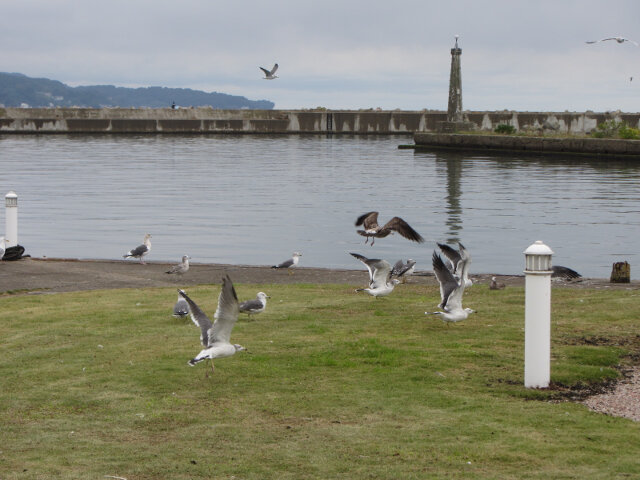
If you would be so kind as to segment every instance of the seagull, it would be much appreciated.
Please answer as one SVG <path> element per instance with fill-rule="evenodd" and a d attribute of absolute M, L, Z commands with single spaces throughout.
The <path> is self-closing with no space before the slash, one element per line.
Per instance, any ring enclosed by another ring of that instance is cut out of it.
<path fill-rule="evenodd" d="M 562 278 L 567 280 L 571 280 L 575 279 L 582 278 L 582 275 L 575 271 L 567 267 L 561 266 L 552 266 L 552 277 L 557 278 Z"/>
<path fill-rule="evenodd" d="M 203 311 L 187 295 L 183 290 L 178 290 L 179 294 L 188 302 L 191 319 L 201 330 L 200 340 L 205 348 L 195 357 L 189 361 L 188 365 L 192 366 L 208 358 L 211 359 L 212 372 L 216 370 L 212 361 L 217 358 L 222 358 L 232 356 L 238 351 L 246 350 L 241 345 L 229 343 L 232 329 L 238 318 L 239 308 L 237 296 L 231 280 L 228 275 L 223 278 L 221 291 L 219 295 L 217 309 L 214 316 L 215 320 L 213 324 Z"/>
<path fill-rule="evenodd" d="M 294 252 L 291 258 L 277 265 L 273 265 L 271 268 L 278 269 L 283 269 L 281 268 L 288 269 L 293 268 L 297 266 L 299 262 L 299 257 L 303 255 L 299 252 Z M 289 270 L 289 274 L 293 274 L 293 271 Z"/>
<path fill-rule="evenodd" d="M 173 308 L 173 316 L 176 317 L 182 318 L 189 315 L 189 311 L 188 302 L 180 295 L 178 295 L 178 299 L 175 304 Z"/>
<path fill-rule="evenodd" d="M 149 234 L 145 234 L 144 238 L 143 243 L 134 249 L 130 250 L 127 254 L 123 255 L 123 258 L 131 257 L 140 259 L 141 264 L 145 264 L 143 257 L 149 253 L 151 249 L 151 243 L 150 238 L 153 237 Z"/>
<path fill-rule="evenodd" d="M 489 289 L 492 290 L 497 290 L 506 288 L 504 283 L 498 283 L 496 277 L 494 276 L 492 276 L 491 281 L 489 285 Z"/>
<path fill-rule="evenodd" d="M 434 273 L 440 285 L 441 301 L 438 307 L 445 311 L 429 312 L 424 313 L 428 315 L 430 314 L 441 315 L 444 322 L 458 322 L 466 319 L 474 310 L 467 308 L 462 308 L 462 298 L 465 288 L 465 282 L 457 279 L 450 270 L 444 263 L 439 255 L 434 250 L 433 257 L 433 267 Z M 466 250 L 462 246 L 460 251 L 462 258 L 458 265 L 462 272 L 461 278 L 465 277 L 470 259 Z"/>
<path fill-rule="evenodd" d="M 449 266 L 448 267 L 452 274 L 460 279 L 460 274 L 462 270 L 460 266 L 460 262 L 462 259 L 462 250 L 466 251 L 463 245 L 458 241 L 459 250 L 455 250 L 455 249 L 445 244 L 437 243 L 438 246 L 442 252 L 449 262 Z M 471 287 L 473 283 L 469 277 L 467 272 L 465 272 L 464 280 L 465 284 L 465 287 Z M 470 263 L 470 256 L 467 251 L 467 255 Z"/>
<path fill-rule="evenodd" d="M 378 224 L 378 211 L 371 211 L 358 217 L 354 226 L 359 226 L 363 225 L 364 230 L 357 230 L 357 233 L 367 238 L 365 245 L 371 236 L 373 237 L 371 245 L 372 247 L 376 238 L 384 238 L 394 231 L 397 232 L 405 238 L 420 243 L 424 242 L 423 237 L 416 232 L 409 224 L 399 217 L 394 217 L 381 227 Z"/>
<path fill-rule="evenodd" d="M 272 80 L 276 78 L 280 78 L 274 73 L 276 72 L 278 68 L 278 64 L 276 62 L 273 67 L 270 71 L 262 67 L 258 67 L 264 72 L 265 76 L 263 79 L 269 80 Z"/>
<path fill-rule="evenodd" d="M 266 298 L 272 298 L 263 292 L 258 292 L 256 298 L 239 303 L 239 313 L 247 313 L 250 320 L 252 314 L 258 314 L 263 312 L 266 308 L 267 303 Z"/>
<path fill-rule="evenodd" d="M 614 40 L 618 43 L 621 44 L 625 42 L 630 42 L 637 46 L 640 46 L 638 43 L 632 40 L 622 37 L 607 37 L 609 38 L 604 38 L 599 40 L 593 41 L 587 41 L 584 43 L 590 44 L 594 44 L 600 42 L 612 40 Z"/>
<path fill-rule="evenodd" d="M 181 276 L 189 270 L 189 259 L 191 259 L 191 257 L 187 255 L 184 255 L 180 264 L 178 264 L 172 267 L 167 271 L 164 273 L 171 274 L 176 274 Z"/>
<path fill-rule="evenodd" d="M 405 283 L 407 275 L 411 275 L 414 273 L 416 261 L 408 258 L 406 265 L 402 260 L 398 260 L 392 269 L 391 274 L 392 277 L 395 276 L 401 279 L 401 283 Z"/>
<path fill-rule="evenodd" d="M 391 266 L 387 261 L 379 259 L 368 259 L 368 258 L 356 253 L 349 253 L 354 257 L 364 263 L 369 272 L 370 279 L 369 284 L 369 288 L 364 288 L 356 289 L 356 292 L 364 291 L 375 298 L 389 295 L 400 281 L 396 279 L 391 279 Z"/>

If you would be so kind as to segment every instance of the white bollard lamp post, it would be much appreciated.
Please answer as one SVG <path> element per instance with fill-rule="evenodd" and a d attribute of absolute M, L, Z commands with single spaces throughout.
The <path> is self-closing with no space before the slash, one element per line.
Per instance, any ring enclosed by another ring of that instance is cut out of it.
<path fill-rule="evenodd" d="M 5 195 L 6 209 L 6 226 L 5 231 L 6 247 L 10 247 L 18 245 L 18 196 L 14 191 L 10 191 Z"/>
<path fill-rule="evenodd" d="M 550 332 L 551 298 L 552 250 L 541 241 L 537 241 L 524 251 L 525 257 L 525 360 L 524 384 L 526 388 L 548 388 L 550 381 Z"/>

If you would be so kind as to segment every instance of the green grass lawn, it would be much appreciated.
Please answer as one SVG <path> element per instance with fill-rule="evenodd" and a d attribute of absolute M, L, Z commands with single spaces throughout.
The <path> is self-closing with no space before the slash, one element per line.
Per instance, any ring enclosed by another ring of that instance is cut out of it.
<path fill-rule="evenodd" d="M 240 299 L 252 298 L 259 289 L 272 296 L 266 312 L 249 321 L 242 315 L 231 337 L 249 350 L 217 361 L 214 376 L 207 361 L 190 368 L 186 362 L 200 350 L 198 329 L 188 320 L 174 319 L 170 313 L 177 296 L 175 289 L 97 291 L 66 294 L 0 297 L 0 479 L 101 479 L 108 475 L 133 479 L 360 479 L 467 478 L 494 479 L 640 478 L 640 424 L 591 412 L 581 404 L 558 400 L 558 390 L 530 390 L 523 388 L 524 292 L 521 287 L 492 292 L 480 284 L 466 291 L 464 304 L 478 310 L 465 323 L 449 326 L 424 314 L 440 301 L 437 289 L 402 284 L 387 298 L 375 300 L 344 285 L 235 285 Z M 638 344 L 639 291 L 553 290 L 552 347 L 552 383 L 567 387 L 617 378 L 617 367 Z M 186 289 L 192 298 L 212 316 L 216 306 L 219 284 Z M 593 339 L 607 339 L 608 345 L 591 345 Z"/>

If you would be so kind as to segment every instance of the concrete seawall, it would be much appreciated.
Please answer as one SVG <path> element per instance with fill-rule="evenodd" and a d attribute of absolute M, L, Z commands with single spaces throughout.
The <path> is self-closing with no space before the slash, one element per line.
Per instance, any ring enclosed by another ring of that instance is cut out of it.
<path fill-rule="evenodd" d="M 414 137 L 415 145 L 410 147 L 417 149 L 447 148 L 451 149 L 480 151 L 484 150 L 493 151 L 513 151 L 537 153 L 557 153 L 568 154 L 640 158 L 640 140 L 629 140 L 598 138 L 560 138 L 495 135 L 416 133 Z"/>
<path fill-rule="evenodd" d="M 438 122 L 446 120 L 446 112 L 434 110 L 412 111 L 342 110 L 223 110 L 202 107 L 198 108 L 162 109 L 139 109 L 109 108 L 99 109 L 75 108 L 0 108 L 0 133 L 176 133 L 181 134 L 250 133 L 293 134 L 299 133 L 372 134 L 411 134 L 415 132 L 435 132 Z M 479 130 L 490 131 L 502 123 L 512 125 L 518 130 L 582 134 L 590 132 L 601 122 L 611 119 L 624 122 L 633 127 L 640 127 L 640 113 L 546 112 L 470 112 L 464 112 L 465 120 L 475 123 Z"/>

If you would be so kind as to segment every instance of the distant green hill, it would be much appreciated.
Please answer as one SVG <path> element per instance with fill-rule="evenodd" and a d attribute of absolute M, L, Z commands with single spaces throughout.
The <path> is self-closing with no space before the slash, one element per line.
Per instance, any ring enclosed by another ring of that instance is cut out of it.
<path fill-rule="evenodd" d="M 0 106 L 11 107 L 19 107 L 24 104 L 30 107 L 90 107 L 94 108 L 107 107 L 141 107 L 158 108 L 169 107 L 174 103 L 180 106 L 207 106 L 224 109 L 273 109 L 274 103 L 267 100 L 249 100 L 245 97 L 214 92 L 210 93 L 191 89 L 158 87 L 132 88 L 118 87 L 110 85 L 86 86 L 71 87 L 58 81 L 42 78 L 33 78 L 17 73 L 0 73 Z"/>

